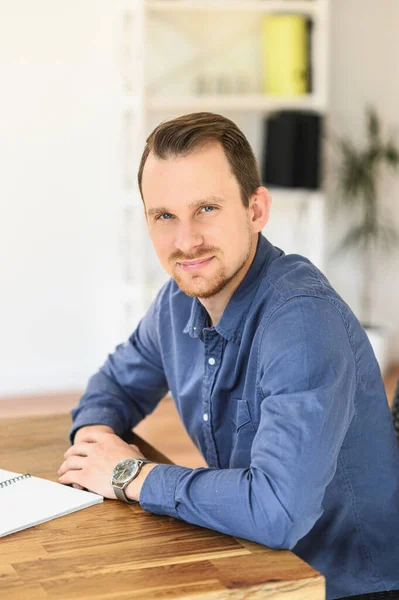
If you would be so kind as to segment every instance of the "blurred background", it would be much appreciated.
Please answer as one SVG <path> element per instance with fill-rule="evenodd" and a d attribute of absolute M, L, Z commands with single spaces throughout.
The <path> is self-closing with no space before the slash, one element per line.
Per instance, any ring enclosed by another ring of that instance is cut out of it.
<path fill-rule="evenodd" d="M 0 0 L 0 111 L 1 201 L 0 240 L 1 289 L 0 300 L 0 403 L 25 396 L 33 402 L 42 396 L 54 404 L 64 397 L 78 398 L 88 380 L 118 344 L 129 336 L 166 276 L 158 265 L 148 237 L 136 183 L 137 168 L 147 135 L 161 120 L 201 110 L 221 113 L 235 121 L 243 130 L 256 152 L 264 182 L 273 194 L 272 215 L 263 234 L 286 252 L 299 252 L 315 262 L 368 329 L 384 375 L 399 362 L 399 256 L 396 232 L 399 227 L 399 181 L 396 146 L 399 142 L 399 37 L 399 3 L 395 0 L 132 0 L 34 0 Z"/>

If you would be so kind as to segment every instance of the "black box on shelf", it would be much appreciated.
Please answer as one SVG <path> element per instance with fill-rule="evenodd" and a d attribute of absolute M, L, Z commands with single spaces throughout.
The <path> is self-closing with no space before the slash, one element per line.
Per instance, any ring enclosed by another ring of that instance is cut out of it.
<path fill-rule="evenodd" d="M 322 116 L 318 113 L 307 111 L 280 111 L 271 115 L 264 120 L 263 158 L 261 168 L 262 181 L 266 185 L 293 188 L 319 189 L 321 176 L 321 146 Z"/>

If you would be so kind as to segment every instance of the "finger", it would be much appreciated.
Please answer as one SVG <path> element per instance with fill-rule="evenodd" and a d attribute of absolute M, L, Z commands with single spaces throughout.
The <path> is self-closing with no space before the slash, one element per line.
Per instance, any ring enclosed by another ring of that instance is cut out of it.
<path fill-rule="evenodd" d="M 61 475 L 68 471 L 73 470 L 82 470 L 85 464 L 85 459 L 84 457 L 76 456 L 70 456 L 63 462 L 58 471 L 58 475 Z"/>
<path fill-rule="evenodd" d="M 84 488 L 84 484 L 83 480 L 82 471 L 80 470 L 70 470 L 72 471 L 68 471 L 59 477 L 58 480 L 61 483 L 67 485 L 73 485 L 73 486 L 77 485 L 82 489 Z"/>
<path fill-rule="evenodd" d="M 82 490 L 86 489 L 84 487 L 78 484 L 72 484 L 72 487 L 76 489 Z"/>
<path fill-rule="evenodd" d="M 88 456 L 89 453 L 92 448 L 91 444 L 90 444 L 86 442 L 80 442 L 78 443 L 73 445 L 67 449 L 63 456 L 66 458 L 73 455 L 78 456 Z"/>

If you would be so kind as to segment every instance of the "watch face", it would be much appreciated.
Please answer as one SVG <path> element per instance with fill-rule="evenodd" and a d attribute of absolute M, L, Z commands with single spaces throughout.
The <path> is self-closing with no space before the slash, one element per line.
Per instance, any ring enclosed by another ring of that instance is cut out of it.
<path fill-rule="evenodd" d="M 126 459 L 119 462 L 116 466 L 113 472 L 112 478 L 115 483 L 122 484 L 131 479 L 135 474 L 138 468 L 137 461 L 134 459 Z"/>

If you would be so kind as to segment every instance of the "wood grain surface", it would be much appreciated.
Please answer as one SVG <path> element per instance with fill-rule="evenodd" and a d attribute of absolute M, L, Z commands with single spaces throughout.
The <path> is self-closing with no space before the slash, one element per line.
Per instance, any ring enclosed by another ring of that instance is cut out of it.
<path fill-rule="evenodd" d="M 145 513 L 139 505 L 127 505 L 114 500 L 106 500 L 102 503 L 0 539 L 0 598 L 23 600 L 62 599 L 69 600 L 98 599 L 183 599 L 187 600 L 216 599 L 320 600 L 325 598 L 325 585 L 323 577 L 289 551 L 276 551 L 254 543 L 227 536 L 174 519 Z M 68 443 L 69 415 L 51 415 L 11 419 L 3 419 L 0 425 L 0 468 L 34 475 L 57 481 L 57 471 Z"/>

